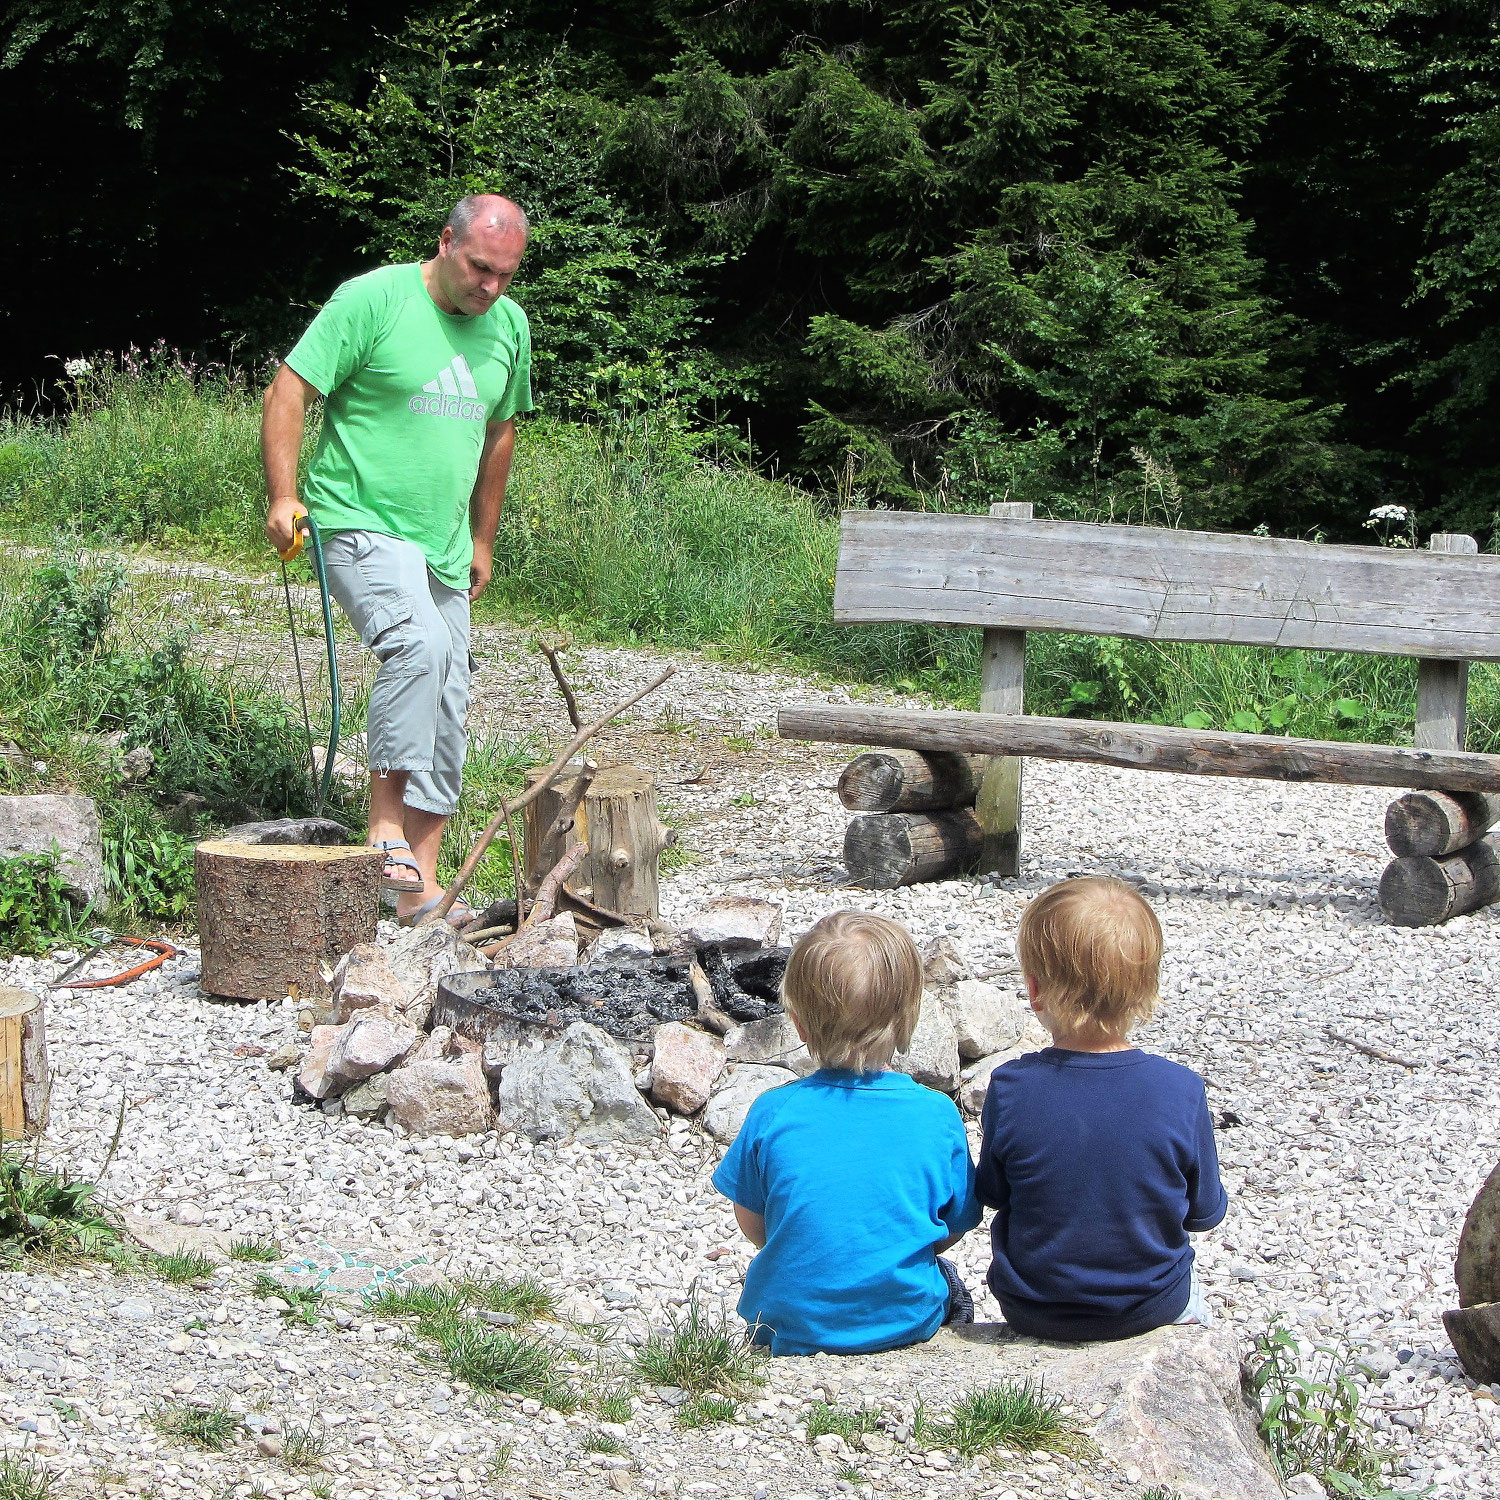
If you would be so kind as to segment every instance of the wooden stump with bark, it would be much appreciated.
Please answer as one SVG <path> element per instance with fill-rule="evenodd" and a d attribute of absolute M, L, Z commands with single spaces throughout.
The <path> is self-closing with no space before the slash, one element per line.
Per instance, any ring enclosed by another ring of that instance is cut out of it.
<path fill-rule="evenodd" d="M 374 941 L 379 910 L 381 873 L 386 859 L 381 851 L 359 846 L 254 845 L 220 838 L 199 843 L 194 854 L 197 910 L 202 952 L 202 988 L 207 993 L 239 999 L 278 999 L 294 991 L 300 996 L 324 998 L 330 993 L 323 971 L 357 943 Z"/>
<path fill-rule="evenodd" d="M 605 767 L 594 776 L 573 819 L 572 831 L 555 826 L 583 767 L 571 766 L 525 808 L 524 843 L 524 880 L 533 892 L 576 839 L 584 842 L 588 850 L 577 870 L 568 878 L 565 889 L 610 912 L 655 918 L 659 915 L 658 860 L 674 835 L 658 820 L 655 782 L 648 772 L 629 766 Z M 527 774 L 528 788 L 544 774 L 538 770 Z"/>
<path fill-rule="evenodd" d="M 920 882 L 946 879 L 978 868 L 984 845 L 984 831 L 974 809 L 963 808 L 934 814 L 905 813 L 873 814 L 854 818 L 845 830 L 844 863 L 854 884 L 870 889 L 890 889 Z"/>
<path fill-rule="evenodd" d="M 18 988 L 0 987 L 0 1137 L 11 1138 L 40 1132 L 47 1124 L 50 1088 L 50 1078 L 45 1035 L 45 1002 L 42 996 Z"/>
<path fill-rule="evenodd" d="M 1443 1313 L 1443 1322 L 1466 1374 L 1485 1385 L 1500 1381 L 1500 1165 L 1496 1166 L 1474 1199 L 1461 1232 L 1455 1266 L 1460 1308 Z"/>

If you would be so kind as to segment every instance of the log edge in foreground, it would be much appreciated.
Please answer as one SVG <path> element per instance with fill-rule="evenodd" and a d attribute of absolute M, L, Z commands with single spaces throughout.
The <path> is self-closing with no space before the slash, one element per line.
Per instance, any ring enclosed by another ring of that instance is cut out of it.
<path fill-rule="evenodd" d="M 1081 761 L 1176 773 L 1468 791 L 1500 791 L 1500 756 L 1227 732 L 1027 716 L 859 707 L 785 707 L 778 713 L 778 734 L 786 739 Z"/>

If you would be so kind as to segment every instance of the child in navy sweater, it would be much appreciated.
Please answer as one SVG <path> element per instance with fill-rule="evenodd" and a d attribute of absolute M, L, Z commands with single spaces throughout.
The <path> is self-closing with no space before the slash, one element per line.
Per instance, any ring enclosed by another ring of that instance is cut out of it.
<path fill-rule="evenodd" d="M 1150 1017 L 1157 997 L 1163 934 L 1153 911 L 1132 887 L 1111 879 L 1073 879 L 1051 887 L 1031 903 L 1019 924 L 1018 955 L 1033 1009 L 1052 1037 L 1052 1046 L 996 1068 L 986 1096 L 976 1187 L 980 1202 L 994 1209 L 989 1284 L 1010 1326 L 1026 1335 L 1062 1341 L 1119 1340 L 1174 1322 L 1208 1322 L 1188 1235 L 1216 1227 L 1227 1211 L 1203 1080 L 1190 1069 L 1134 1048 L 1126 1038 L 1133 1025 Z"/>

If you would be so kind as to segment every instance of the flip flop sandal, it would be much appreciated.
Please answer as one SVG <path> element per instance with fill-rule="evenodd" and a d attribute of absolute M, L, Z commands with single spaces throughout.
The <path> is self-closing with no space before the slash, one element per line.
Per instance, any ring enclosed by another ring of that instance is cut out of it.
<path fill-rule="evenodd" d="M 419 866 L 412 855 L 409 843 L 405 839 L 375 841 L 369 847 L 385 852 L 387 865 L 396 865 L 412 870 L 414 878 L 404 879 L 382 876 L 382 889 L 408 894 L 421 892 L 426 886 Z M 398 851 L 407 851 L 404 855 Z"/>
<path fill-rule="evenodd" d="M 462 898 L 457 898 L 444 919 L 456 929 L 462 929 L 471 923 L 477 913 L 473 907 Z M 407 927 L 415 926 L 426 915 L 435 909 L 446 893 L 442 892 L 430 899 L 408 913 L 397 917 L 398 924 Z"/>

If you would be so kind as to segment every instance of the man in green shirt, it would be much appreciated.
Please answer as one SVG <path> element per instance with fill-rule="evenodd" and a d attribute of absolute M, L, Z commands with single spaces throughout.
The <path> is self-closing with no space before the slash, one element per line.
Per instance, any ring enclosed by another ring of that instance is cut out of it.
<path fill-rule="evenodd" d="M 278 552 L 292 547 L 303 508 L 320 523 L 329 588 L 380 665 L 368 704 L 369 842 L 389 854 L 383 882 L 398 893 L 398 915 L 410 921 L 441 896 L 435 867 L 444 827 L 457 804 L 465 752 L 469 677 L 469 607 L 489 583 L 498 521 L 513 452 L 516 414 L 531 410 L 529 329 L 525 313 L 503 294 L 520 265 L 529 231 L 524 211 L 503 196 L 473 195 L 460 200 L 444 225 L 435 256 L 419 264 L 388 266 L 341 284 L 280 367 L 263 398 L 262 449 L 269 501 L 266 535 Z M 307 411 L 319 397 L 324 401 L 321 435 L 300 497 L 296 475 Z"/>

